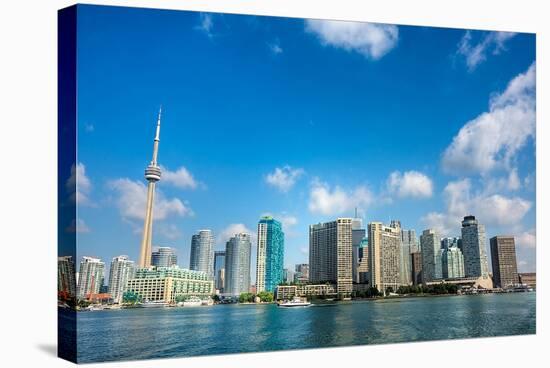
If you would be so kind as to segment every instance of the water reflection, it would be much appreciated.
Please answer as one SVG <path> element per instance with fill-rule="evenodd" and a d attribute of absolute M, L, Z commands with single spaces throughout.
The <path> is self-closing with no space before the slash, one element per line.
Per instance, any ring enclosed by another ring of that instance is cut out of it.
<path fill-rule="evenodd" d="M 300 308 L 279 308 L 274 305 L 224 305 L 194 308 L 139 309 L 112 311 L 101 311 L 78 313 L 78 354 L 80 362 L 161 357 L 170 357 L 324 347 L 459 338 L 535 333 L 535 292 L 513 294 L 416 298 L 396 300 L 358 301 Z"/>

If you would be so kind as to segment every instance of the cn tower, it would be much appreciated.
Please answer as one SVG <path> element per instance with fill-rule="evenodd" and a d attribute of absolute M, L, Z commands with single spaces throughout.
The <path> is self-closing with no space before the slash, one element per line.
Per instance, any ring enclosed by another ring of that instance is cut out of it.
<path fill-rule="evenodd" d="M 162 107 L 159 111 L 153 149 L 153 155 L 151 163 L 147 167 L 145 171 L 145 178 L 148 182 L 147 191 L 147 195 L 146 210 L 144 224 L 143 235 L 141 243 L 139 263 L 139 268 L 149 268 L 151 265 L 152 243 L 152 231 L 153 209 L 155 189 L 156 182 L 160 180 L 161 176 L 161 170 L 157 162 L 158 150 L 160 138 L 160 131 L 161 115 Z"/>

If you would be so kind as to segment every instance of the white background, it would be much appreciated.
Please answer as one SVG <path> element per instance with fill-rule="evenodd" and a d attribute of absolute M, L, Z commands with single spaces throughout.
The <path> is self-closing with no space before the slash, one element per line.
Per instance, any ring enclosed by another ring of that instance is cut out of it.
<path fill-rule="evenodd" d="M 56 58 L 57 10 L 73 3 L 54 0 L 30 1 L 4 0 L 0 3 L 0 194 L 0 246 L 2 258 L 0 273 L 0 340 L 0 366 L 66 367 L 72 364 L 56 358 L 56 186 L 57 62 Z M 547 247 L 549 168 L 548 103 L 548 53 L 550 49 L 549 10 L 545 9 L 545 1 L 434 0 L 384 1 L 337 1 L 272 0 L 268 1 L 252 0 L 158 1 L 86 1 L 90 3 L 302 17 L 369 21 L 404 24 L 531 32 L 537 32 L 537 204 L 537 336 L 493 338 L 308 350 L 304 351 L 280 352 L 88 365 L 107 367 L 164 367 L 259 366 L 263 367 L 300 366 L 330 366 L 348 364 L 363 366 L 454 367 L 502 366 L 531 367 L 548 366 L 549 331 L 548 271 L 542 267 L 549 262 Z"/>

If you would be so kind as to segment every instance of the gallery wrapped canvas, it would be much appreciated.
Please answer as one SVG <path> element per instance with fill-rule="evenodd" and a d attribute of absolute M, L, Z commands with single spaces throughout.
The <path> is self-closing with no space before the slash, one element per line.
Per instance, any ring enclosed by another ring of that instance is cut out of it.
<path fill-rule="evenodd" d="M 191 356 L 532 334 L 536 332 L 535 64 L 535 34 L 396 25 L 374 23 L 84 5 L 59 10 L 58 61 L 58 356 L 77 363 Z"/>

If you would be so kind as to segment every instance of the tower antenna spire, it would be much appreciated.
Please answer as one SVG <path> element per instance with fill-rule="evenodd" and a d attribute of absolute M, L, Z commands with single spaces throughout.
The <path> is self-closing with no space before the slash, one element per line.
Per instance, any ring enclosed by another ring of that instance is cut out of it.
<path fill-rule="evenodd" d="M 160 129 L 161 121 L 162 109 L 162 105 L 160 105 L 158 116 L 156 131 L 155 141 L 159 141 L 160 139 Z"/>

